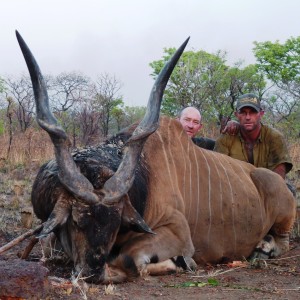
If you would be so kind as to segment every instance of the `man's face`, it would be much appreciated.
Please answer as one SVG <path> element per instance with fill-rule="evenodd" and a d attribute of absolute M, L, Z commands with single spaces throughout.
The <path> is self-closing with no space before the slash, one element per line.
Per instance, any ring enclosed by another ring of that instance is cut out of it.
<path fill-rule="evenodd" d="M 236 114 L 235 115 L 238 119 L 240 124 L 241 130 L 245 132 L 252 132 L 261 126 L 260 125 L 261 119 L 264 114 L 264 111 L 262 110 L 258 112 L 253 108 L 249 107 L 244 107 L 234 113 Z"/>
<path fill-rule="evenodd" d="M 187 109 L 183 110 L 179 119 L 180 123 L 181 123 L 184 130 L 187 134 L 187 135 L 191 137 L 191 138 L 195 136 L 202 126 L 201 121 L 201 116 L 198 110 L 194 108 L 185 108 Z"/>

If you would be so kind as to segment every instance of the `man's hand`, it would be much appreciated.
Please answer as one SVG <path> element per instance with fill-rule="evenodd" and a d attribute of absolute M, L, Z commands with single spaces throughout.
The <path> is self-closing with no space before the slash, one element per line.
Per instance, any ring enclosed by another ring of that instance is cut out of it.
<path fill-rule="evenodd" d="M 237 135 L 240 129 L 240 125 L 239 122 L 231 120 L 229 120 L 225 126 L 221 131 L 222 134 L 226 134 L 226 133 L 230 135 Z"/>
<path fill-rule="evenodd" d="M 284 163 L 277 165 L 273 170 L 274 172 L 278 174 L 284 179 L 285 179 L 286 173 L 286 167 Z"/>

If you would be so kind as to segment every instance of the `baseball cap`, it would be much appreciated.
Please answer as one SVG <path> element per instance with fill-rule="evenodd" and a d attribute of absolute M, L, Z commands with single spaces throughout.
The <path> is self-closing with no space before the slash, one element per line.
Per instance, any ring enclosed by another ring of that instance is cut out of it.
<path fill-rule="evenodd" d="M 249 107 L 254 108 L 257 112 L 261 111 L 260 101 L 258 97 L 254 94 L 250 93 L 246 94 L 245 94 L 239 97 L 237 101 L 236 108 L 237 111 L 244 107 Z"/>

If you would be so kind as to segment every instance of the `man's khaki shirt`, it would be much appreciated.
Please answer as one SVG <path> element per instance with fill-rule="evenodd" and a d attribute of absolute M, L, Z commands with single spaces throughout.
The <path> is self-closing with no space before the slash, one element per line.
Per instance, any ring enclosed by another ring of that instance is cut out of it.
<path fill-rule="evenodd" d="M 280 164 L 284 163 L 286 167 L 286 174 L 292 169 L 292 164 L 283 135 L 278 131 L 266 125 L 262 124 L 261 131 L 260 135 L 253 149 L 254 165 L 257 167 L 263 167 L 272 170 Z M 239 160 L 243 161 L 248 162 L 248 159 L 245 148 L 245 142 L 239 133 L 235 136 L 223 134 L 217 138 L 215 146 L 214 151 L 222 153 Z"/>

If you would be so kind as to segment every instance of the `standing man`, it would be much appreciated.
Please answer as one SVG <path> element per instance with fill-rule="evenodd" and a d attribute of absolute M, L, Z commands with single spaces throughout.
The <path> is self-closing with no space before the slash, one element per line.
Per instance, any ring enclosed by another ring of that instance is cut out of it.
<path fill-rule="evenodd" d="M 203 125 L 201 121 L 202 117 L 199 110 L 194 107 L 186 107 L 180 111 L 177 118 L 181 124 L 184 130 L 187 134 L 197 146 L 210 150 L 213 150 L 215 145 L 215 141 L 212 139 L 201 137 L 195 137 L 196 135 L 202 127 Z"/>
<path fill-rule="evenodd" d="M 292 163 L 287 148 L 285 140 L 282 134 L 276 130 L 268 126 L 261 123 L 264 112 L 260 105 L 260 101 L 255 94 L 244 94 L 238 99 L 236 107 L 235 115 L 239 121 L 240 127 L 240 132 L 236 135 L 229 135 L 221 134 L 216 141 L 214 150 L 232 157 L 252 164 L 258 167 L 262 167 L 267 168 L 277 173 L 283 178 L 285 179 L 286 174 L 292 169 Z"/>

